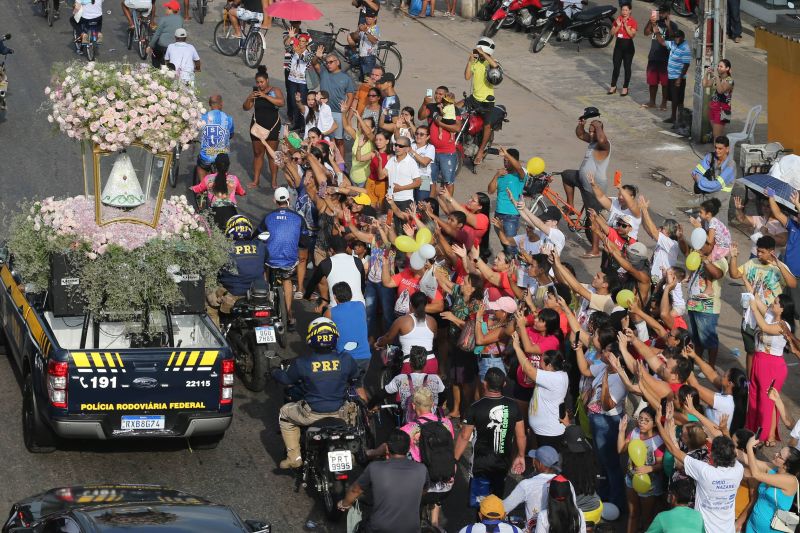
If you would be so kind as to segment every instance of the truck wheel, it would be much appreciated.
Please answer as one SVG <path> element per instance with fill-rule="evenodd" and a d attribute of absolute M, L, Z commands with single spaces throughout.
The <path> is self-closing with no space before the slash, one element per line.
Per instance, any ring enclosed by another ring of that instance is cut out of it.
<path fill-rule="evenodd" d="M 224 432 L 219 434 L 194 437 L 189 438 L 191 447 L 196 450 L 211 450 L 216 448 L 224 436 Z"/>
<path fill-rule="evenodd" d="M 23 435 L 24 443 L 27 450 L 31 453 L 50 453 L 56 450 L 56 436 L 48 426 L 41 420 L 37 405 L 37 401 L 33 386 L 33 379 L 30 371 L 24 378 L 22 415 Z"/>

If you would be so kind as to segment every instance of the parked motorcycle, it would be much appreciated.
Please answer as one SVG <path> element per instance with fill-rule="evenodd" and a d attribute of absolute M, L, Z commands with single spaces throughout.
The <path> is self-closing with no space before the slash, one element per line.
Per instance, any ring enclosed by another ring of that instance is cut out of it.
<path fill-rule="evenodd" d="M 558 41 L 563 41 L 577 43 L 587 38 L 593 47 L 602 48 L 609 45 L 613 37 L 611 31 L 613 24 L 613 17 L 617 10 L 616 6 L 595 6 L 581 11 L 570 18 L 565 11 L 563 6 L 548 13 L 548 19 L 537 36 L 533 39 L 532 52 L 537 53 L 541 51 L 555 33 Z"/>
<path fill-rule="evenodd" d="M 13 53 L 13 50 L 4 45 L 6 41 L 11 39 L 11 34 L 5 34 L 0 40 L 0 49 L 4 50 L 3 59 L 0 63 L 0 111 L 4 111 L 7 107 L 6 100 L 6 96 L 8 85 L 7 71 L 5 65 L 6 55 Z"/>
<path fill-rule="evenodd" d="M 502 4 L 503 4 L 504 0 L 486 0 L 486 2 L 481 6 L 476 15 L 476 20 L 486 21 L 490 21 L 495 12 L 499 9 Z"/>
<path fill-rule="evenodd" d="M 458 158 L 456 174 L 460 171 L 465 160 L 473 160 L 479 149 L 483 139 L 484 120 L 477 108 L 470 105 L 466 93 L 463 93 L 464 101 L 464 107 L 460 116 L 462 122 L 462 126 L 455 139 Z M 492 128 L 489 141 L 486 146 L 486 153 L 490 153 L 489 150 L 493 141 L 495 132 L 501 130 L 504 122 L 508 122 L 507 113 L 505 106 L 501 104 L 494 105 L 502 111 L 502 119 L 496 121 Z M 473 163 L 471 172 L 476 173 L 475 165 Z"/>
<path fill-rule="evenodd" d="M 491 16 L 491 19 L 484 30 L 483 35 L 487 37 L 493 37 L 498 32 L 500 28 L 509 29 L 515 28 L 524 30 L 533 27 L 537 18 L 543 18 L 545 12 L 541 0 L 503 0 L 501 4 Z"/>
<path fill-rule="evenodd" d="M 256 280 L 251 286 L 246 296 L 236 301 L 229 313 L 221 315 L 222 331 L 234 352 L 236 372 L 245 387 L 257 393 L 265 389 L 266 377 L 272 366 L 280 363 L 280 358 L 273 348 L 276 342 L 276 316 L 272 293 L 265 280 Z"/>

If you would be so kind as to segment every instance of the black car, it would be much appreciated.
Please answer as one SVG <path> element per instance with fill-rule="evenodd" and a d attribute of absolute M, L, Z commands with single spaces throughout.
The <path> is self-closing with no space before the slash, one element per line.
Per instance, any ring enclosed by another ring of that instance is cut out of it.
<path fill-rule="evenodd" d="M 255 520 L 241 520 L 233 510 L 227 506 L 213 503 L 200 497 L 155 485 L 88 485 L 82 486 L 53 489 L 26 499 L 14 505 L 1 533 L 108 533 L 113 532 L 136 533 L 196 533 L 200 532 L 229 533 L 271 533 L 271 528 L 268 524 Z"/>

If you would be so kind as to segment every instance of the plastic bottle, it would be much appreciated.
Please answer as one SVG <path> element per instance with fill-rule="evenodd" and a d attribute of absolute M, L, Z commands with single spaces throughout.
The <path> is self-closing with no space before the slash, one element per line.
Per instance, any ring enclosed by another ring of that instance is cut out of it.
<path fill-rule="evenodd" d="M 735 357 L 740 357 L 740 349 L 737 347 L 731 350 L 731 354 Z"/>

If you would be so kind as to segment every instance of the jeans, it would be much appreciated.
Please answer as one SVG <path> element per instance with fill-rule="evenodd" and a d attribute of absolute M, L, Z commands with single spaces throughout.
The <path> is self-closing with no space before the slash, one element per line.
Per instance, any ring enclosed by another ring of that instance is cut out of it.
<path fill-rule="evenodd" d="M 458 157 L 457 153 L 449 154 L 437 153 L 431 167 L 431 176 L 432 182 L 442 185 L 450 185 L 454 184 L 456 175 Z"/>
<path fill-rule="evenodd" d="M 516 236 L 519 227 L 520 215 L 514 215 L 495 213 L 495 217 L 499 219 L 502 223 L 502 227 L 503 231 L 507 237 L 512 239 Z M 517 245 L 505 245 L 504 243 L 503 247 L 505 254 L 515 254 L 517 250 Z"/>
<path fill-rule="evenodd" d="M 478 360 L 479 377 L 482 382 L 487 372 L 491 368 L 499 368 L 505 375 L 506 370 L 503 358 L 499 356 L 495 357 L 482 357 L 476 354 L 476 358 L 480 358 Z"/>
<path fill-rule="evenodd" d="M 621 415 L 615 415 L 589 414 L 589 421 L 592 433 L 594 448 L 600 471 L 605 473 L 606 480 L 598 480 L 597 487 L 597 492 L 603 502 L 613 502 L 620 509 L 627 509 L 625 492 L 624 475 L 620 463 L 620 457 L 617 451 L 617 439 Z"/>
<path fill-rule="evenodd" d="M 414 200 L 417 202 L 426 200 L 430 198 L 430 189 L 426 190 L 419 189 L 415 189 L 414 192 Z"/>
<path fill-rule="evenodd" d="M 359 57 L 359 64 L 361 72 L 361 80 L 362 80 L 371 74 L 372 69 L 375 67 L 377 59 L 375 55 L 368 55 Z"/>
<path fill-rule="evenodd" d="M 287 113 L 289 120 L 289 126 L 291 130 L 304 131 L 305 124 L 303 116 L 295 100 L 295 94 L 299 92 L 301 96 L 301 101 L 305 104 L 308 88 L 306 84 L 302 83 L 298 83 L 287 80 L 286 82 L 287 96 L 286 94 Z"/>
<path fill-rule="evenodd" d="M 728 17 L 727 26 L 727 33 L 730 38 L 740 38 L 742 34 L 741 18 L 740 13 L 740 0 L 727 0 L 727 13 Z"/>
<path fill-rule="evenodd" d="M 689 327 L 696 350 L 699 346 L 701 349 L 713 349 L 719 347 L 719 341 L 717 332 L 718 314 L 708 313 L 693 311 L 688 311 Z M 696 353 L 702 353 L 701 350 Z"/>
<path fill-rule="evenodd" d="M 382 331 L 386 332 L 390 327 L 394 319 L 394 306 L 396 298 L 396 289 L 384 287 L 382 283 L 367 280 L 365 290 L 365 303 L 368 320 L 368 331 L 374 333 L 378 331 L 376 328 L 377 325 L 378 307 L 379 304 L 383 317 Z"/>
<path fill-rule="evenodd" d="M 620 67 L 624 65 L 624 79 L 623 88 L 628 88 L 630 82 L 632 62 L 634 56 L 635 50 L 633 39 L 624 39 L 617 38 L 613 52 L 613 68 L 611 82 L 611 87 L 616 87 L 618 78 L 620 73 Z"/>

